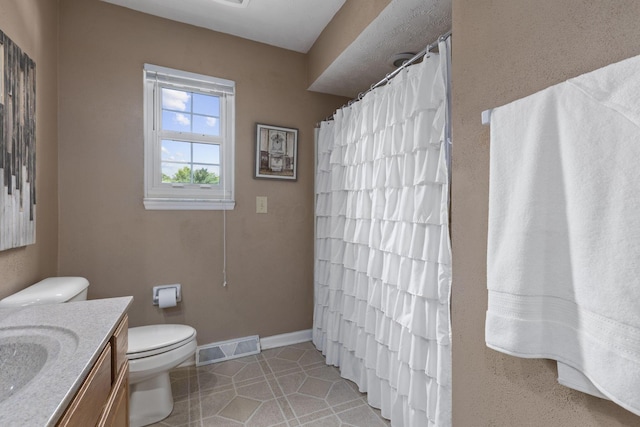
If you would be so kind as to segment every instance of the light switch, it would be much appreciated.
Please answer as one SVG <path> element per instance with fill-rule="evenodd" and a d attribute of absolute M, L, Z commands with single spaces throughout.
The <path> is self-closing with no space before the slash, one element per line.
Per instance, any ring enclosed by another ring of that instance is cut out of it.
<path fill-rule="evenodd" d="M 267 197 L 265 196 L 257 196 L 256 199 L 256 213 L 260 213 L 265 214 L 267 213 Z"/>

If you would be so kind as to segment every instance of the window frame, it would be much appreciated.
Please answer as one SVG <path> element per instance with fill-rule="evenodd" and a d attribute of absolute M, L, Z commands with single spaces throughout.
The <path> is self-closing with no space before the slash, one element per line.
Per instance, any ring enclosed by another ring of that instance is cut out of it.
<path fill-rule="evenodd" d="M 143 72 L 144 96 L 143 106 L 144 124 L 144 205 L 147 210 L 232 210 L 235 206 L 235 81 L 233 81 L 144 63 Z M 220 136 L 202 135 L 188 132 L 170 131 L 160 129 L 162 118 L 162 106 L 161 93 L 162 88 L 185 91 L 220 97 Z M 162 183 L 162 140 L 170 140 L 196 143 L 219 144 L 220 153 L 219 160 L 219 184 Z"/>

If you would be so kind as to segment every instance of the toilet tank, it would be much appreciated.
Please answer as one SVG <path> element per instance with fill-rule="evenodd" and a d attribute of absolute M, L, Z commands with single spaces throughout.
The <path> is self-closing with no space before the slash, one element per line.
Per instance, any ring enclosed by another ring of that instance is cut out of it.
<path fill-rule="evenodd" d="M 0 308 L 20 307 L 35 305 L 65 303 L 66 302 L 86 300 L 89 283 L 87 279 L 80 277 L 50 277 L 34 284 L 18 292 L 0 300 Z"/>

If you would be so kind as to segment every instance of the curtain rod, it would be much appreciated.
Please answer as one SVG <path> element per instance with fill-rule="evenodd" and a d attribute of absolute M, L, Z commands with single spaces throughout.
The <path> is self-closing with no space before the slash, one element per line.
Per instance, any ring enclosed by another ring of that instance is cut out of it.
<path fill-rule="evenodd" d="M 430 44 L 424 49 L 402 64 L 402 65 L 392 72 L 386 75 L 384 79 L 373 85 L 366 91 L 359 94 L 357 100 L 359 100 L 367 93 L 378 87 L 385 85 L 387 83 L 400 72 L 405 68 L 411 65 L 419 59 L 425 55 L 430 52 L 430 50 L 437 46 L 440 41 L 444 41 L 452 34 L 451 30 L 440 36 L 437 40 Z"/>
<path fill-rule="evenodd" d="M 437 40 L 430 44 L 421 51 L 405 62 L 395 70 L 387 75 L 377 83 L 373 84 L 368 90 L 359 93 L 357 97 L 351 100 L 340 108 L 351 105 L 355 102 L 360 101 L 366 94 L 375 89 L 386 84 L 394 77 L 404 69 L 418 60 L 431 51 L 435 47 L 437 46 L 439 42 L 445 40 L 452 35 L 452 31 L 450 30 L 439 36 Z M 327 117 L 322 121 L 327 121 L 333 119 L 333 113 Z"/>

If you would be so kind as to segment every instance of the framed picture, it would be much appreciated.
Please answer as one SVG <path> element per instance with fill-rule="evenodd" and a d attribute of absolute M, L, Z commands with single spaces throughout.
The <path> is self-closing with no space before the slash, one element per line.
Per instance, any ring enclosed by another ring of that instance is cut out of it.
<path fill-rule="evenodd" d="M 257 124 L 256 137 L 255 170 L 255 178 L 297 180 L 297 142 L 298 130 L 294 129 L 262 124 Z"/>

